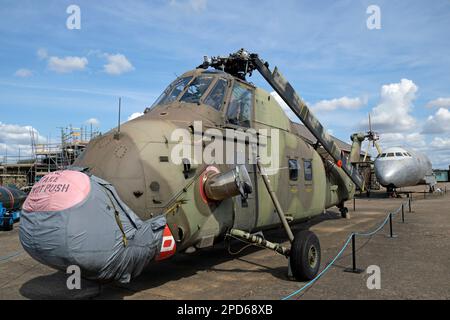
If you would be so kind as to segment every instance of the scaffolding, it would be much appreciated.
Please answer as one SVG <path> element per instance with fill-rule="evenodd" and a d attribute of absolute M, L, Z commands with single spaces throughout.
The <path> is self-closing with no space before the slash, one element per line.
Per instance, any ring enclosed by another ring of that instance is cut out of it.
<path fill-rule="evenodd" d="M 59 128 L 61 136 L 59 142 L 51 142 L 50 138 L 46 143 L 40 143 L 36 131 L 30 128 L 31 150 L 31 155 L 26 156 L 21 155 L 19 150 L 19 155 L 8 155 L 7 151 L 0 158 L 0 185 L 4 185 L 13 184 L 20 187 L 28 187 L 33 185 L 45 175 L 52 172 L 65 169 L 72 164 L 79 155 L 83 152 L 90 140 L 101 134 L 98 130 L 93 130 L 92 124 L 89 129 L 86 127 L 76 128 L 71 126 Z"/>

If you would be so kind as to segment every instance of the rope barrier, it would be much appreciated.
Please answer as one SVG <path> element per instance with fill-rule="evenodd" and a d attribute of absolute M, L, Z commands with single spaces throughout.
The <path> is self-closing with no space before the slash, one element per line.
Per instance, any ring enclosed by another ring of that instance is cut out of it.
<path fill-rule="evenodd" d="M 406 204 L 410 205 L 411 199 L 409 198 L 407 202 L 402 203 L 400 207 L 396 210 L 392 212 L 389 212 L 385 219 L 383 221 L 375 230 L 365 233 L 356 232 L 352 232 L 348 237 L 340 251 L 337 254 L 319 274 L 315 278 L 311 280 L 302 287 L 281 299 L 282 300 L 288 300 L 293 297 L 297 295 L 313 285 L 320 278 L 324 275 L 339 258 L 348 246 L 353 237 L 357 236 L 366 237 L 371 237 L 382 229 L 387 223 L 390 219 L 401 211 L 403 211 L 404 207 Z M 391 237 L 392 235 L 392 229 L 391 231 Z"/>

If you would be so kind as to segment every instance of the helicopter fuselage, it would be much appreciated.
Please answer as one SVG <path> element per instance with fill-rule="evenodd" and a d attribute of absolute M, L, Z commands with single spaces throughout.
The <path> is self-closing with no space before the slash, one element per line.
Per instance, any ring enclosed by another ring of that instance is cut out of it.
<path fill-rule="evenodd" d="M 245 164 L 253 185 L 253 191 L 244 202 L 239 195 L 219 202 L 206 198 L 203 190 L 207 172 L 211 170 L 222 173 L 233 169 L 237 164 L 225 161 L 221 163 L 206 163 L 204 159 L 196 162 L 189 158 L 189 168 L 171 160 L 175 149 L 180 143 L 193 144 L 200 131 L 202 153 L 216 138 L 207 137 L 207 131 L 213 129 L 216 135 L 227 138 L 227 132 L 253 130 L 259 132 L 266 130 L 265 143 L 258 145 L 270 154 L 277 164 L 275 168 L 266 165 L 272 186 L 286 214 L 295 223 L 323 213 L 324 209 L 342 203 L 353 196 L 356 187 L 339 167 L 329 160 L 322 158 L 316 150 L 302 138 L 275 99 L 268 92 L 223 72 L 198 69 L 185 73 L 173 82 L 153 106 L 147 109 L 143 116 L 121 125 L 119 132 L 115 129 L 91 142 L 84 153 L 73 165 L 89 169 L 90 173 L 103 179 L 114 185 L 120 197 L 143 221 L 162 214 L 166 215 L 168 225 L 177 243 L 177 251 L 193 246 L 198 248 L 209 247 L 222 238 L 229 229 L 234 228 L 250 232 L 280 226 L 280 221 L 255 164 L 249 160 L 252 153 L 248 141 L 233 139 L 234 150 L 245 150 Z M 192 137 L 191 142 L 172 140 L 175 130 L 186 130 Z M 198 120 L 202 125 L 200 130 L 195 128 Z M 224 155 L 231 152 L 224 149 Z"/>

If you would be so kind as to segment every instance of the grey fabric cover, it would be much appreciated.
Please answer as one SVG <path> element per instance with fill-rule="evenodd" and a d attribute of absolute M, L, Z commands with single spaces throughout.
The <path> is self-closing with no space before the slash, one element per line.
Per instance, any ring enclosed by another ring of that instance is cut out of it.
<path fill-rule="evenodd" d="M 155 256 L 160 250 L 163 231 L 166 224 L 165 216 L 159 216 L 144 222 L 137 217 L 120 199 L 112 185 L 98 177 L 90 176 L 91 190 L 87 198 L 77 205 L 67 210 L 55 212 L 22 212 L 20 228 L 20 240 L 25 251 L 38 261 L 51 267 L 64 271 L 70 265 L 79 265 L 82 277 L 93 280 L 115 280 L 126 283 L 140 274 L 144 268 Z M 121 222 L 128 242 L 125 247 L 120 228 L 116 221 L 114 207 L 118 210 Z M 111 192 L 108 197 L 107 189 Z"/>

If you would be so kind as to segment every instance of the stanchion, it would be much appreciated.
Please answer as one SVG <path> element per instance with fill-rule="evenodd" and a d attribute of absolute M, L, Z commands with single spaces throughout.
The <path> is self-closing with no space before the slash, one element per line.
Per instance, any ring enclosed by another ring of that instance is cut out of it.
<path fill-rule="evenodd" d="M 353 198 L 353 211 L 356 211 L 356 200 L 357 199 Z"/>
<path fill-rule="evenodd" d="M 402 222 L 405 223 L 404 212 L 404 205 L 402 202 L 401 211 Z"/>
<path fill-rule="evenodd" d="M 396 238 L 398 236 L 394 234 L 393 231 L 392 215 L 392 213 L 389 213 L 389 220 L 390 232 L 390 236 L 388 237 L 392 238 Z"/>
<path fill-rule="evenodd" d="M 409 209 L 409 213 L 413 212 L 412 211 L 411 208 L 411 204 L 412 200 L 411 202 L 411 197 L 409 197 L 408 202 Z"/>
<path fill-rule="evenodd" d="M 365 271 L 356 267 L 356 241 L 355 239 L 356 235 L 354 234 L 352 234 L 352 268 L 348 268 L 344 269 L 344 272 L 354 273 L 359 274 Z"/>

